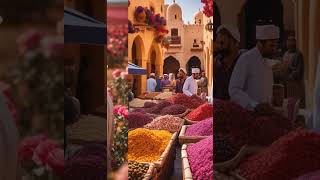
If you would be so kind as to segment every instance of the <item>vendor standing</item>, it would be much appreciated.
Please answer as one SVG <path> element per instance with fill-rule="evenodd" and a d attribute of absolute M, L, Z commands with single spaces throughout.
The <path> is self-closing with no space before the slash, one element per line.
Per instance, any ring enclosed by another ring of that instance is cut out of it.
<path fill-rule="evenodd" d="M 186 78 L 186 74 L 187 74 L 185 69 L 184 68 L 180 68 L 178 74 L 178 80 L 176 82 L 176 91 L 174 92 L 179 93 L 183 93 L 183 88 Z"/>
<path fill-rule="evenodd" d="M 263 25 L 256 27 L 256 35 L 257 43 L 255 47 L 242 55 L 238 60 L 236 64 L 230 80 L 229 88 L 229 92 L 231 100 L 237 103 L 243 107 L 258 112 L 264 112 L 262 113 L 270 112 L 272 109 L 270 104 L 272 99 L 273 89 L 273 75 L 272 68 L 267 58 L 270 58 L 275 52 L 278 45 L 278 41 L 280 34 L 279 27 L 272 25 Z"/>
<path fill-rule="evenodd" d="M 237 61 L 240 56 L 239 44 L 240 42 L 240 34 L 237 28 L 229 25 L 221 25 L 217 30 L 216 52 L 215 65 L 215 72 L 213 86 L 213 97 L 218 99 L 229 100 L 230 98 L 228 91 L 230 79 L 234 68 Z"/>
<path fill-rule="evenodd" d="M 200 71 L 200 69 L 198 68 L 192 68 L 192 75 L 188 77 L 185 81 L 184 85 L 183 86 L 183 93 L 188 96 L 190 97 L 191 96 L 197 96 L 197 93 L 198 87 L 196 79 L 198 79 Z"/>

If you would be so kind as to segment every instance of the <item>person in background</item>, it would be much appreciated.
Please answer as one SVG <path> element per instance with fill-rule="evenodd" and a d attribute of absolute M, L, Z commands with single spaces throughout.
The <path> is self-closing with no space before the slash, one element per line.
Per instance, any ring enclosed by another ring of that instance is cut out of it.
<path fill-rule="evenodd" d="M 150 73 L 149 78 L 147 81 L 147 92 L 155 92 L 156 90 L 157 83 L 155 79 L 155 75 L 154 73 Z"/>
<path fill-rule="evenodd" d="M 157 84 L 156 88 L 156 92 L 161 92 L 162 90 L 161 86 L 161 82 L 163 78 L 162 76 L 158 76 L 156 79 Z"/>
<path fill-rule="evenodd" d="M 232 101 L 251 111 L 255 111 L 258 113 L 264 114 L 269 113 L 273 111 L 271 104 L 273 92 L 273 75 L 272 68 L 270 64 L 267 59 L 273 56 L 278 45 L 278 40 L 280 36 L 280 31 L 279 27 L 272 25 L 265 25 L 261 26 L 256 26 L 256 36 L 257 42 L 256 46 L 247 52 L 241 55 L 236 64 L 231 77 L 229 87 L 229 93 Z"/>
<path fill-rule="evenodd" d="M 164 78 L 161 82 L 161 85 L 162 91 L 165 87 L 170 86 L 170 82 L 168 74 L 164 74 Z"/>
<path fill-rule="evenodd" d="M 183 93 L 188 96 L 190 97 L 195 96 L 197 96 L 198 85 L 197 84 L 196 79 L 200 79 L 199 78 L 200 69 L 198 68 L 192 68 L 192 75 L 188 77 L 185 81 L 184 85 L 183 86 Z"/>
<path fill-rule="evenodd" d="M 208 79 L 205 74 L 205 71 L 202 71 L 201 74 L 200 82 L 201 86 L 201 93 L 205 93 L 207 96 L 208 92 Z"/>
<path fill-rule="evenodd" d="M 170 73 L 169 76 L 170 86 L 172 87 L 172 91 L 174 91 L 176 86 L 176 84 L 175 75 L 172 73 Z"/>
<path fill-rule="evenodd" d="M 287 64 L 287 82 L 286 80 L 287 97 L 292 97 L 300 99 L 300 107 L 303 108 L 305 107 L 305 101 L 304 103 L 305 98 L 304 85 L 304 62 L 302 53 L 296 48 L 296 40 L 294 35 L 291 33 L 288 37 L 286 44 L 288 49 L 283 58 L 284 60 L 284 64 Z"/>
<path fill-rule="evenodd" d="M 218 99 L 229 100 L 230 98 L 228 91 L 230 79 L 234 68 L 237 61 L 241 54 L 239 48 L 240 38 L 240 34 L 237 28 L 227 25 L 221 25 L 217 30 L 216 53 L 215 51 L 216 56 L 215 61 L 216 61 L 215 66 L 215 72 L 213 86 L 213 97 Z"/>
<path fill-rule="evenodd" d="M 176 81 L 176 87 L 175 92 L 178 93 L 183 93 L 183 86 L 185 82 L 186 78 L 186 74 L 187 74 L 185 69 L 184 68 L 180 68 L 178 72 L 178 79 Z"/>

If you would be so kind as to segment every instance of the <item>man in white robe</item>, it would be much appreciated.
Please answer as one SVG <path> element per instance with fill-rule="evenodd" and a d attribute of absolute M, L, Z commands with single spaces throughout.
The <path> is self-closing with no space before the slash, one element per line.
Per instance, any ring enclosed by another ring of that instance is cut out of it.
<path fill-rule="evenodd" d="M 271 57 L 274 53 L 278 45 L 278 40 L 280 35 L 280 31 L 278 27 L 273 25 L 265 25 L 261 26 L 256 26 L 256 32 L 257 46 L 243 54 L 238 60 L 236 64 L 233 72 L 231 78 L 229 86 L 229 93 L 232 101 L 236 102 L 243 107 L 253 111 L 263 112 L 267 112 L 272 110 L 270 104 L 272 99 L 273 83 L 273 77 L 272 68 L 270 64 L 267 59 Z"/>
<path fill-rule="evenodd" d="M 198 68 L 192 68 L 192 75 L 188 77 L 185 81 L 184 85 L 183 86 L 183 93 L 188 96 L 190 97 L 193 96 L 197 96 L 198 85 L 197 84 L 196 79 L 198 79 L 200 71 L 200 69 Z"/>

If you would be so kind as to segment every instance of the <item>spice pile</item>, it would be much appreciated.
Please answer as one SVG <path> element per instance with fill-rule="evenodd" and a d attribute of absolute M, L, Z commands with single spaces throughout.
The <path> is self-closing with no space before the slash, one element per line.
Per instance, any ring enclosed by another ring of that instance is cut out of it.
<path fill-rule="evenodd" d="M 175 132 L 179 131 L 182 126 L 184 121 L 181 118 L 172 116 L 173 115 L 164 115 L 166 116 L 161 116 L 156 118 L 151 122 L 145 125 L 144 127 L 148 129 L 161 130 L 165 130 L 171 132 Z"/>
<path fill-rule="evenodd" d="M 307 130 L 300 129 L 291 132 L 273 143 L 272 145 L 263 151 L 249 158 L 244 162 L 240 166 L 240 175 L 244 177 L 249 180 L 265 180 L 276 179 L 289 180 L 310 172 L 318 170 L 320 167 L 320 156 L 319 152 L 320 146 L 320 134 L 315 133 Z"/>
<path fill-rule="evenodd" d="M 198 143 L 188 145 L 187 148 L 188 159 L 190 166 L 193 178 L 195 180 L 213 179 L 213 136 L 211 136 L 207 138 L 198 142 Z"/>
<path fill-rule="evenodd" d="M 150 130 L 142 128 L 139 128 L 128 132 L 128 160 L 130 160 L 140 162 L 154 162 L 158 160 L 164 151 L 169 142 L 170 142 L 172 135 L 170 132 L 162 130 Z"/>
<path fill-rule="evenodd" d="M 149 168 L 149 164 L 145 163 L 141 163 L 133 161 L 129 161 L 128 166 L 128 172 L 129 176 L 128 179 L 131 180 L 140 180 L 144 178 Z"/>
<path fill-rule="evenodd" d="M 184 106 L 190 109 L 194 109 L 202 105 L 205 102 L 199 97 L 190 97 L 184 94 L 180 93 L 177 94 L 168 99 L 168 101 L 169 101 L 173 104 L 179 104 Z"/>
<path fill-rule="evenodd" d="M 239 150 L 239 149 L 234 146 L 231 142 L 228 137 L 226 137 L 215 135 L 214 144 L 214 160 L 215 158 L 214 162 L 217 163 L 224 162 L 230 160 L 234 157 L 235 157 Z"/>
<path fill-rule="evenodd" d="M 144 108 L 144 110 L 142 112 L 154 114 L 160 114 L 161 110 L 166 107 L 172 105 L 170 102 L 166 101 L 163 101 L 149 108 Z"/>
<path fill-rule="evenodd" d="M 105 125 L 106 123 L 104 118 L 88 115 L 90 116 L 81 116 L 81 119 L 77 122 L 72 125 L 68 131 L 68 139 L 73 140 L 78 140 L 90 142 L 105 142 L 106 130 Z"/>
<path fill-rule="evenodd" d="M 293 180 L 319 180 L 320 178 L 320 170 L 317 170 L 317 171 L 309 173 L 305 175 L 299 177 Z"/>
<path fill-rule="evenodd" d="M 171 92 L 164 92 L 154 97 L 154 99 L 159 99 L 164 100 L 169 98 L 174 94 Z"/>
<path fill-rule="evenodd" d="M 191 125 L 186 129 L 185 136 L 208 136 L 213 135 L 213 118 L 211 117 L 209 118 L 208 118 L 195 124 Z"/>
<path fill-rule="evenodd" d="M 64 161 L 66 162 L 64 174 L 64 178 L 70 180 L 83 180 L 87 179 L 94 180 L 101 180 L 106 178 L 107 174 L 106 169 L 107 169 L 107 165 L 106 160 L 107 159 L 106 146 L 102 145 L 88 145 L 79 150 L 79 151 L 72 156 L 70 160 Z"/>
<path fill-rule="evenodd" d="M 163 115 L 178 115 L 183 113 L 188 109 L 185 106 L 177 104 L 176 104 L 174 105 L 173 105 L 166 107 L 162 109 L 160 114 Z"/>
<path fill-rule="evenodd" d="M 238 105 L 229 101 L 215 100 L 213 104 L 215 110 L 214 114 L 215 118 L 216 133 L 221 134 L 228 135 L 232 136 L 233 143 L 238 147 L 240 147 L 246 144 L 251 145 L 260 145 L 264 146 L 269 145 L 280 137 L 286 134 L 290 129 L 290 121 L 275 113 L 263 116 L 250 112 Z"/>
<path fill-rule="evenodd" d="M 133 108 L 140 108 L 144 107 L 145 103 L 153 102 L 151 101 L 153 100 L 145 100 L 137 98 L 134 98 L 133 100 L 129 102 L 129 106 Z"/>
<path fill-rule="evenodd" d="M 152 120 L 152 118 L 148 115 L 143 113 L 137 112 L 132 112 L 128 114 L 128 123 L 129 129 L 135 128 L 139 128 L 142 127 L 147 124 L 151 122 Z"/>
<path fill-rule="evenodd" d="M 150 108 L 156 105 L 158 103 L 152 102 L 145 102 L 144 104 L 144 108 Z"/>
<path fill-rule="evenodd" d="M 206 104 L 203 104 L 195 109 L 186 116 L 187 119 L 193 121 L 200 121 L 210 117 L 213 117 L 213 105 L 208 103 L 204 103 Z"/>

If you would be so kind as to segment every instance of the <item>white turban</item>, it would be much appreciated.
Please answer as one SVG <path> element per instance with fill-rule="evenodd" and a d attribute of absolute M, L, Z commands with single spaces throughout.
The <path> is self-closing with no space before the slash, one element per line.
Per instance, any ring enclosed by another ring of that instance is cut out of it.
<path fill-rule="evenodd" d="M 222 30 L 224 29 L 228 31 L 237 42 L 240 42 L 240 34 L 237 27 L 235 27 L 231 25 L 220 25 L 217 30 L 216 34 L 217 34 Z"/>
<path fill-rule="evenodd" d="M 280 31 L 279 27 L 278 27 L 274 25 L 263 25 L 261 26 L 256 26 L 256 39 L 259 40 L 264 40 L 279 39 L 280 37 Z"/>
<path fill-rule="evenodd" d="M 179 71 L 183 71 L 186 75 L 187 74 L 186 70 L 183 68 L 179 68 Z"/>
<path fill-rule="evenodd" d="M 200 69 L 198 68 L 192 68 L 192 73 L 200 73 Z"/>

